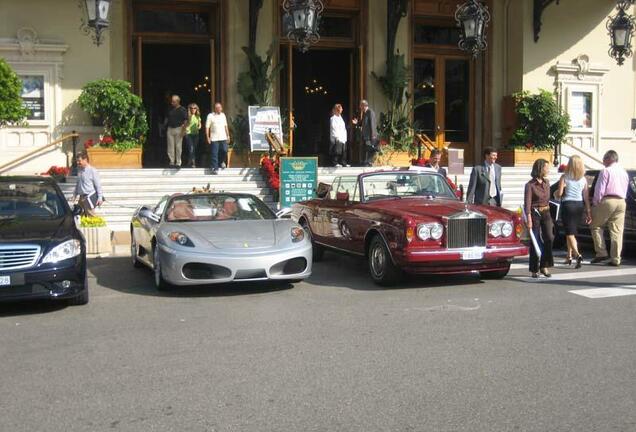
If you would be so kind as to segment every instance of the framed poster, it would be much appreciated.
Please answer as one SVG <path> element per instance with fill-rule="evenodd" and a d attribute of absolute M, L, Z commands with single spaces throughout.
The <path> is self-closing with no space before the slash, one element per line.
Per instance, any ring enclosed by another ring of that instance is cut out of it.
<path fill-rule="evenodd" d="M 267 132 L 271 132 L 278 136 L 280 142 L 283 142 L 282 125 L 279 107 L 271 107 L 249 106 L 248 109 L 250 138 L 250 145 L 251 151 L 269 151 L 269 145 L 265 135 Z"/>
<path fill-rule="evenodd" d="M 293 203 L 309 200 L 315 197 L 315 190 L 318 180 L 318 158 L 314 157 L 281 157 L 279 170 L 280 176 L 280 182 L 279 199 L 281 209 L 291 207 Z"/>
<path fill-rule="evenodd" d="M 589 129 L 593 127 L 593 112 L 592 110 L 593 96 L 592 92 L 580 91 L 572 91 L 568 105 L 568 113 L 570 117 L 571 127 L 578 129 L 584 128 Z"/>
<path fill-rule="evenodd" d="M 25 107 L 30 110 L 30 114 L 27 116 L 27 120 L 46 120 L 45 91 L 44 87 L 45 79 L 44 75 L 21 75 L 19 76 L 22 81 L 22 87 L 21 96 Z"/>

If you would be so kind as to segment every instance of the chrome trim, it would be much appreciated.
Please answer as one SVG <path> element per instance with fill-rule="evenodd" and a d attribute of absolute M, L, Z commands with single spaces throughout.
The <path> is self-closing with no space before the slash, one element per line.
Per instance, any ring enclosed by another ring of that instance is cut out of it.
<path fill-rule="evenodd" d="M 473 251 L 482 251 L 483 253 L 496 252 L 505 252 L 517 250 L 524 247 L 522 244 L 521 246 L 499 247 L 489 247 L 463 248 L 442 250 L 418 251 L 413 251 L 409 253 L 416 255 L 451 255 L 460 254 L 464 252 Z"/>
<path fill-rule="evenodd" d="M 444 218 L 446 223 L 446 234 L 445 241 L 447 249 L 459 249 L 467 247 L 486 247 L 489 233 L 488 218 L 481 213 L 469 210 L 464 210 Z M 451 226 L 462 221 L 473 222 L 480 220 L 479 229 L 483 229 L 483 238 L 480 238 L 479 233 L 473 233 L 471 227 L 460 227 L 451 229 Z M 450 241 L 459 241 L 458 247 L 452 247 L 456 244 Z M 456 235 L 462 236 L 455 240 Z M 455 230 L 461 231 L 455 234 Z"/>
<path fill-rule="evenodd" d="M 4 271 L 15 270 L 32 267 L 35 265 L 40 257 L 41 251 L 41 246 L 34 244 L 2 244 L 0 247 L 0 271 Z M 5 265 L 5 260 L 12 260 L 12 264 Z M 13 253 L 18 255 L 16 256 L 6 256 L 7 253 Z"/>

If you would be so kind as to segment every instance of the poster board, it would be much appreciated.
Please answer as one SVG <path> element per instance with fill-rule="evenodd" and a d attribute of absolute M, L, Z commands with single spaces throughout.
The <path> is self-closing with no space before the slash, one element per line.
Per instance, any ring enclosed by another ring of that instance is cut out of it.
<path fill-rule="evenodd" d="M 453 149 L 449 148 L 448 150 L 448 175 L 462 175 L 464 172 L 464 149 L 454 148 Z"/>
<path fill-rule="evenodd" d="M 280 160 L 280 165 L 279 169 L 280 181 L 279 200 L 281 209 L 291 207 L 292 204 L 312 199 L 315 197 L 315 189 L 318 183 L 318 158 L 314 157 L 282 157 Z"/>
<path fill-rule="evenodd" d="M 30 112 L 25 120 L 46 120 L 45 115 L 45 91 L 44 87 L 45 79 L 44 75 L 20 75 L 19 78 L 21 79 L 22 83 L 21 97 L 23 102 L 23 106 L 29 110 Z"/>
<path fill-rule="evenodd" d="M 283 142 L 282 126 L 280 112 L 280 107 L 267 106 L 263 107 L 259 106 L 248 106 L 248 113 L 250 140 L 250 147 L 251 151 L 269 151 L 269 144 L 266 138 L 265 134 L 270 131 L 278 137 L 280 142 Z"/>

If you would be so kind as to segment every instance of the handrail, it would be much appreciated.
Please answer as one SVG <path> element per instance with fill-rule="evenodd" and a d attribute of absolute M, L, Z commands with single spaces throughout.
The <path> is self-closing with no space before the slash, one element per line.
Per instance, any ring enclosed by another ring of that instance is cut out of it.
<path fill-rule="evenodd" d="M 79 137 L 79 133 L 72 133 L 62 137 L 50 143 L 40 147 L 27 153 L 22 155 L 15 159 L 0 166 L 0 172 L 1 172 L 14 165 L 40 152 L 41 151 L 50 147 L 55 146 L 71 138 Z"/>
<path fill-rule="evenodd" d="M 603 161 L 599 159 L 595 156 L 590 154 L 584 150 L 578 147 L 577 147 L 570 142 L 569 141 L 565 141 L 566 146 L 567 145 L 573 149 L 581 153 L 587 157 L 600 164 L 601 165 L 603 165 Z M 563 155 L 565 156 L 569 158 L 569 156 Z"/>
<path fill-rule="evenodd" d="M 434 142 L 425 134 L 421 133 L 422 134 L 415 134 L 416 139 L 419 141 L 430 151 L 437 148 Z"/>

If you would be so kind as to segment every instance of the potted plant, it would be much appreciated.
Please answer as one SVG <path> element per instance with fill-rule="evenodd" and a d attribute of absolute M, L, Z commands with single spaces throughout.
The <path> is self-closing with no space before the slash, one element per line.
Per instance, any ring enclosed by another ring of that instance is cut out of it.
<path fill-rule="evenodd" d="M 540 90 L 537 94 L 532 94 L 526 91 L 513 94 L 514 111 L 516 127 L 513 131 L 505 149 L 500 151 L 498 160 L 502 165 L 509 166 L 532 165 L 536 159 L 541 158 L 552 161 L 554 156 L 554 147 L 562 143 L 569 130 L 569 116 L 561 110 L 553 94 L 546 90 Z"/>
<path fill-rule="evenodd" d="M 53 165 L 45 172 L 40 175 L 47 175 L 53 178 L 56 182 L 61 183 L 66 182 L 66 178 L 70 172 L 70 168 L 66 167 L 60 167 Z"/>
<path fill-rule="evenodd" d="M 87 252 L 89 254 L 104 254 L 112 252 L 111 233 L 107 226 L 106 222 L 102 217 L 96 216 L 82 216 L 80 218 L 79 229 L 85 237 Z"/>
<path fill-rule="evenodd" d="M 79 104 L 93 119 L 101 124 L 104 130 L 98 142 L 94 142 L 90 145 L 85 145 L 91 160 L 91 164 L 99 168 L 141 168 L 141 148 L 148 130 L 148 125 L 145 111 L 141 98 L 131 92 L 131 85 L 128 81 L 104 79 L 90 82 L 83 87 L 82 92 L 78 100 Z"/>

